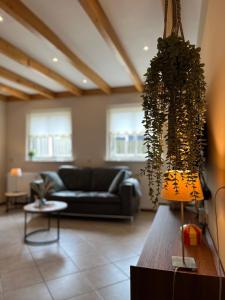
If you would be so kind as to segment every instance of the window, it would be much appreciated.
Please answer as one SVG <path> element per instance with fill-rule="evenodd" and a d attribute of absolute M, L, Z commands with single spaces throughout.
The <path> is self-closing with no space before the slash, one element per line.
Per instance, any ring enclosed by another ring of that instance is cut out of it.
<path fill-rule="evenodd" d="M 33 151 L 34 155 L 33 160 L 42 161 L 67 161 L 73 159 L 72 150 L 72 136 L 71 113 L 69 110 L 51 110 L 49 111 L 40 111 L 30 113 L 27 117 L 27 157 L 29 157 L 29 153 Z"/>
<path fill-rule="evenodd" d="M 144 160 L 145 156 L 144 137 L 144 127 L 142 123 L 143 118 L 144 114 L 141 106 L 128 105 L 130 106 L 125 106 L 113 107 L 109 109 L 108 114 L 107 147 L 107 159 L 112 160 Z"/>

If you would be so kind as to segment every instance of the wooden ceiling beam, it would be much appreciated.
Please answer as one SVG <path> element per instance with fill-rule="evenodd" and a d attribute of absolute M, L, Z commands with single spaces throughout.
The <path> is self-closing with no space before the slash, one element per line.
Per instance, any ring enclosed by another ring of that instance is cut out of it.
<path fill-rule="evenodd" d="M 7 96 L 6 96 L 2 94 L 0 94 L 0 101 L 6 101 L 7 100 Z"/>
<path fill-rule="evenodd" d="M 54 71 L 49 69 L 49 68 L 42 64 L 11 44 L 7 41 L 2 38 L 0 38 L 0 53 L 1 53 L 16 61 L 18 63 L 35 70 L 41 73 L 57 82 L 63 86 L 72 93 L 77 96 L 80 96 L 82 92 L 79 88 L 69 81 Z"/>
<path fill-rule="evenodd" d="M 0 66 L 0 77 L 4 78 L 13 82 L 17 84 L 19 84 L 32 89 L 40 93 L 41 95 L 46 97 L 50 99 L 54 98 L 54 93 L 46 88 L 23 77 L 5 68 Z"/>
<path fill-rule="evenodd" d="M 20 91 L 21 90 L 16 89 L 4 84 L 0 83 L 0 91 L 4 93 L 8 94 L 14 97 L 18 98 L 22 100 L 31 100 L 30 95 L 29 95 L 25 93 Z"/>
<path fill-rule="evenodd" d="M 71 64 L 93 82 L 102 90 L 106 93 L 110 95 L 110 88 L 108 84 L 95 72 L 88 66 L 72 51 L 64 43 L 46 24 L 27 7 L 19 0 L 15 1 L 16 0 L 0 0 L 0 8 L 4 10 L 11 16 L 21 23 L 23 25 L 30 30 L 34 30 L 56 47 L 60 51 L 68 58 Z"/>
<path fill-rule="evenodd" d="M 125 66 L 138 92 L 143 92 L 143 85 L 141 80 L 132 62 L 122 44 L 118 36 L 105 13 L 98 0 L 79 0 L 81 5 L 96 27 L 104 39 L 113 51 L 115 52 L 116 56 L 122 64 L 124 66 Z"/>
<path fill-rule="evenodd" d="M 135 87 L 133 86 L 124 86 L 122 87 L 115 87 L 111 89 L 111 93 L 114 94 L 137 93 L 137 91 Z M 98 89 L 91 89 L 87 90 L 83 90 L 82 92 L 82 96 L 104 96 L 105 94 L 102 90 Z M 75 96 L 70 92 L 58 92 L 56 93 L 55 94 L 55 98 L 53 99 L 57 99 L 70 98 Z M 29 96 L 31 100 L 44 100 L 47 98 L 45 97 L 44 97 L 39 94 L 33 94 Z M 10 101 L 17 101 L 19 100 L 14 97 L 7 97 L 7 100 Z"/>

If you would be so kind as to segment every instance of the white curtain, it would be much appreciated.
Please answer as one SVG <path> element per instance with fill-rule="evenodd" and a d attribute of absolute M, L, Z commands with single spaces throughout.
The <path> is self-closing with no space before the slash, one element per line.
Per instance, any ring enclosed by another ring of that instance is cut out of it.
<path fill-rule="evenodd" d="M 52 111 L 50 112 L 35 112 L 30 114 L 29 117 L 29 135 L 32 136 L 44 136 L 49 135 L 53 136 L 58 135 L 60 136 L 65 135 L 71 135 L 72 133 L 71 118 L 71 112 L 69 111 Z"/>
<path fill-rule="evenodd" d="M 47 159 L 68 159 L 72 157 L 72 127 L 71 112 L 65 109 L 58 111 L 54 110 L 44 111 L 39 111 L 33 112 L 28 115 L 28 131 L 27 144 L 28 146 L 27 153 L 31 150 L 35 152 L 34 159 L 38 160 Z"/>
<path fill-rule="evenodd" d="M 144 115 L 141 105 L 140 106 L 122 107 L 114 108 L 110 108 L 109 113 L 109 131 L 114 134 L 143 134 L 144 130 L 144 126 L 143 126 L 142 122 Z"/>

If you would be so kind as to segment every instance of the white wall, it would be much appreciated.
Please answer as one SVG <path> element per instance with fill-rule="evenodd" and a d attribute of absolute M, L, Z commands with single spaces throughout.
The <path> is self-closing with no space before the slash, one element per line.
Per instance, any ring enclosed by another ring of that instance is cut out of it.
<path fill-rule="evenodd" d="M 60 164 L 55 163 L 25 162 L 26 122 L 26 114 L 35 109 L 55 108 L 66 107 L 71 108 L 72 112 L 73 122 L 74 148 L 75 164 L 81 166 L 98 166 L 115 164 L 111 162 L 105 162 L 106 142 L 106 117 L 107 107 L 112 104 L 121 103 L 141 103 L 140 94 L 132 93 L 126 94 L 107 96 L 95 96 L 70 98 L 54 100 L 44 100 L 29 102 L 13 102 L 7 104 L 7 134 L 10 138 L 7 143 L 7 167 L 8 171 L 12 167 L 20 167 L 25 171 L 56 170 Z M 141 179 L 144 195 L 141 206 L 144 208 L 150 208 L 151 204 L 148 198 L 146 178 L 142 177 Z M 133 172 L 137 175 L 143 167 L 145 163 L 134 163 L 121 162 L 116 164 L 121 165 L 129 165 Z"/>
<path fill-rule="evenodd" d="M 217 244 L 216 233 L 215 198 L 216 190 L 220 187 L 225 185 L 225 34 L 224 36 L 225 20 L 224 16 L 225 8 L 225 0 L 208 0 L 208 6 L 201 44 L 202 48 L 202 58 L 205 65 L 206 75 L 208 86 L 209 119 L 209 129 L 211 134 L 210 139 L 211 143 L 210 148 L 210 153 L 212 164 L 211 168 L 209 171 L 209 184 L 213 194 L 213 199 L 209 203 L 209 224 L 211 232 L 214 236 L 214 240 Z M 219 192 L 217 199 L 218 207 L 218 220 L 220 255 L 225 269 L 225 188 Z"/>
<path fill-rule="evenodd" d="M 6 174 L 6 164 L 5 159 L 6 141 L 5 127 L 6 115 L 6 106 L 5 102 L 1 101 L 0 102 L 0 203 L 4 201 L 5 182 Z"/>

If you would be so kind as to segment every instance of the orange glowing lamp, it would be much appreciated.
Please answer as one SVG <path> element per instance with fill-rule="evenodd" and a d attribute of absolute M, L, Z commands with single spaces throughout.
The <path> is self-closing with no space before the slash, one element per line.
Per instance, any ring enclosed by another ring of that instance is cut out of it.
<path fill-rule="evenodd" d="M 184 202 L 199 201 L 203 200 L 204 198 L 199 177 L 198 174 L 191 174 L 195 176 L 190 177 L 190 172 L 186 171 L 187 172 L 176 170 L 171 170 L 166 174 L 169 179 L 164 181 L 162 186 L 161 195 L 162 199 L 169 201 L 177 201 L 181 203 L 181 225 L 182 223 L 181 229 L 182 251 L 182 257 L 178 256 L 172 256 L 172 264 L 174 268 L 179 268 L 195 270 L 197 269 L 195 261 L 193 257 L 185 257 L 184 252 Z M 174 187 L 174 182 L 175 178 L 177 185 L 177 192 Z M 195 192 L 195 196 L 193 196 L 193 192 Z M 192 181 L 192 177 L 194 180 Z"/>

